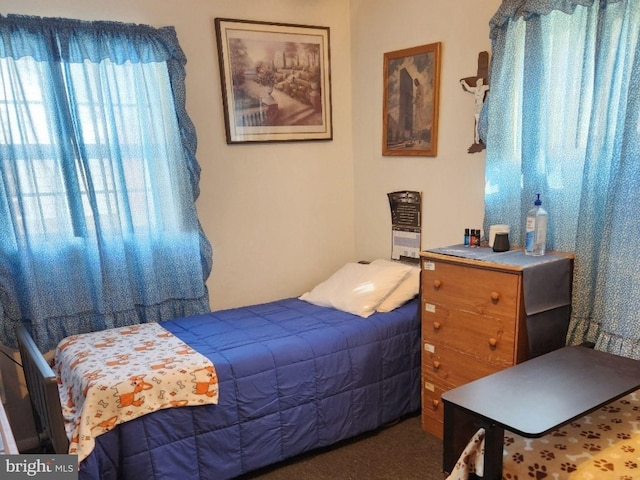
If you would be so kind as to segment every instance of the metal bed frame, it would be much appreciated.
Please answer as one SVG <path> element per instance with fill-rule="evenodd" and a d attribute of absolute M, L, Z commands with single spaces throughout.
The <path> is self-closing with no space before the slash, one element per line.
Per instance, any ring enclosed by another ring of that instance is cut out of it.
<path fill-rule="evenodd" d="M 57 378 L 51 367 L 36 345 L 33 339 L 27 330 L 22 326 L 17 329 L 18 345 L 27 387 L 41 444 L 45 449 L 49 441 L 54 452 L 58 454 L 68 454 L 69 442 L 66 434 L 58 388 Z"/>

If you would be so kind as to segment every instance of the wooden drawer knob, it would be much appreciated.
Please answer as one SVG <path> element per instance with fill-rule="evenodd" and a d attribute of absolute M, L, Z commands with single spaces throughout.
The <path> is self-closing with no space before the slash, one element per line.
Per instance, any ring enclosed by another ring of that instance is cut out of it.
<path fill-rule="evenodd" d="M 492 291 L 490 296 L 492 301 L 495 302 L 497 302 L 499 300 L 500 296 L 499 292 Z"/>
<path fill-rule="evenodd" d="M 440 366 L 441 366 L 441 362 L 436 360 L 436 361 L 433 362 L 433 366 L 434 370 L 439 370 Z"/>
<path fill-rule="evenodd" d="M 437 331 L 441 328 L 441 323 L 437 321 L 434 321 L 433 324 L 433 329 Z"/>
<path fill-rule="evenodd" d="M 432 405 L 434 410 L 439 408 L 440 402 L 440 401 L 436 399 L 432 400 Z"/>
<path fill-rule="evenodd" d="M 435 289 L 439 289 L 441 287 L 442 283 L 442 281 L 437 279 L 435 281 L 434 279 L 433 285 Z"/>
<path fill-rule="evenodd" d="M 491 349 L 495 349 L 497 345 L 498 342 L 496 338 L 490 337 L 492 338 L 489 338 L 488 342 Z"/>

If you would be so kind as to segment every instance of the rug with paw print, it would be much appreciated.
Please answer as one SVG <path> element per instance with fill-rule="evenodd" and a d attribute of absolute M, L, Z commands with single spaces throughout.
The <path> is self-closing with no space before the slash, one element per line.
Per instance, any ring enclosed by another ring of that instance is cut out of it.
<path fill-rule="evenodd" d="M 541 438 L 535 439 L 524 438 L 505 430 L 505 436 L 503 465 L 503 480 L 563 480 L 633 480 L 640 479 L 640 389 Z"/>

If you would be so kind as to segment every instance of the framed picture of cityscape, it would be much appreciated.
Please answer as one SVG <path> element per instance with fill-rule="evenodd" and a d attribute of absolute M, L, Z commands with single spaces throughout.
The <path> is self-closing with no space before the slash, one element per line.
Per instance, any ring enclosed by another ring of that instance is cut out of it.
<path fill-rule="evenodd" d="M 323 140 L 332 140 L 329 28 L 323 27 L 216 18 L 215 25 L 221 81 L 227 143 Z"/>
<path fill-rule="evenodd" d="M 384 54 L 383 133 L 382 155 L 409 156 L 437 156 L 439 93 L 441 42 L 431 44 L 390 52 Z"/>

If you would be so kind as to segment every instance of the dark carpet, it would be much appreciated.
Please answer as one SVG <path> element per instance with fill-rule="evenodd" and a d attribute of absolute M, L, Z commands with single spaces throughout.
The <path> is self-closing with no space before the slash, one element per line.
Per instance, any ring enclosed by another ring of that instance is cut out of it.
<path fill-rule="evenodd" d="M 442 441 L 434 436 L 422 430 L 420 415 L 405 418 L 394 424 L 373 432 L 337 444 L 333 446 L 304 454 L 288 461 L 241 476 L 238 480 L 260 479 L 265 480 L 443 480 L 442 466 Z"/>

